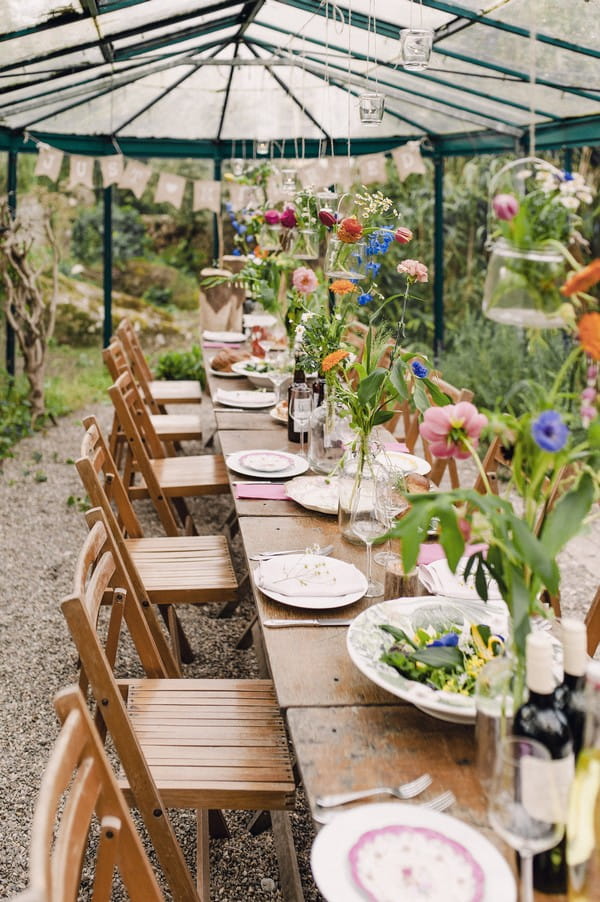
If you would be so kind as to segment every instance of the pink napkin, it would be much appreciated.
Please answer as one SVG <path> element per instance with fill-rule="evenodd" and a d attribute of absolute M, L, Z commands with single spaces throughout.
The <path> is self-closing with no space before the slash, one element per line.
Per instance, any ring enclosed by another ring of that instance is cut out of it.
<path fill-rule="evenodd" d="M 203 343 L 203 347 L 213 349 L 238 349 L 242 346 L 239 344 L 204 341 Z"/>
<path fill-rule="evenodd" d="M 382 446 L 384 450 L 394 452 L 409 453 L 409 450 L 405 443 L 397 442 L 388 442 L 383 444 Z"/>
<path fill-rule="evenodd" d="M 426 565 L 445 557 L 445 553 L 441 545 L 435 541 L 431 543 L 425 543 L 421 545 L 417 563 L 420 565 Z M 480 544 L 466 545 L 465 550 L 465 556 L 470 556 L 487 547 L 485 544 L 479 543 Z"/>
<path fill-rule="evenodd" d="M 257 499 L 280 500 L 289 500 L 283 484 L 266 484 L 256 483 L 254 484 L 239 484 L 234 486 L 235 492 L 235 497 L 239 499 Z"/>

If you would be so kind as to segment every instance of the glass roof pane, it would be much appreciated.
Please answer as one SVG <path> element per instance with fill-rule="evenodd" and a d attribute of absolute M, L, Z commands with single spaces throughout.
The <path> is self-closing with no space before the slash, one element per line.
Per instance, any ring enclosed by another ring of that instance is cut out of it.
<path fill-rule="evenodd" d="M 193 41 L 198 42 L 203 33 L 203 26 L 207 26 L 206 34 L 215 33 L 214 25 L 218 25 L 224 14 L 222 9 L 218 12 L 208 15 L 191 17 L 182 23 L 172 23 L 158 29 L 143 28 L 148 24 L 148 18 L 144 19 L 139 31 L 121 39 L 114 38 L 113 43 L 118 52 L 124 48 L 138 45 L 150 41 L 160 42 L 163 47 L 169 47 L 169 40 L 173 40 L 172 48 L 178 50 L 183 47 L 189 47 Z M 242 10 L 242 3 L 229 5 L 226 12 L 227 16 L 236 15 Z M 184 33 L 192 28 L 197 31 L 196 35 L 191 37 L 187 40 L 181 41 L 176 38 L 179 33 Z M 217 29 L 217 34 L 222 30 Z"/>
<path fill-rule="evenodd" d="M 139 28 L 138 37 L 141 41 L 145 26 L 154 23 L 166 22 L 172 18 L 189 14 L 190 18 L 182 20 L 177 26 L 169 25 L 148 30 L 146 36 L 157 36 L 172 31 L 174 27 L 182 29 L 200 21 L 211 21 L 239 11 L 242 6 L 241 2 L 234 2 L 215 12 L 203 14 L 203 9 L 214 5 L 214 0 L 167 0 L 144 0 L 146 1 L 127 8 L 104 13 L 99 17 L 98 22 L 103 36 L 109 37 L 116 32 Z"/>
<path fill-rule="evenodd" d="M 565 4 L 563 0 L 546 0 L 532 4 L 530 0 L 511 0 L 511 2 L 487 13 L 488 18 L 529 29 L 532 25 L 532 12 L 535 12 L 534 28 L 542 34 L 597 50 L 600 42 L 600 18 L 597 7 L 591 2 L 578 3 L 575 10 L 574 4 Z"/>
<path fill-rule="evenodd" d="M 72 47 L 87 43 L 93 43 L 97 41 L 97 32 L 90 18 L 69 24 L 41 30 L 6 41 L 1 43 L 0 68 L 12 64 L 21 62 L 25 63 L 31 60 L 55 51 L 63 51 L 68 52 Z"/>
<path fill-rule="evenodd" d="M 360 13 L 368 17 L 372 12 L 377 20 L 394 24 L 402 28 L 410 26 L 414 27 L 437 28 L 451 21 L 455 18 L 453 14 L 434 9 L 410 0 L 378 0 L 374 3 L 369 0 L 352 0 L 351 6 L 347 1 L 335 4 L 347 13 L 349 8 L 353 14 Z"/>
<path fill-rule="evenodd" d="M 16 0 L 4 0 L 0 6 L 0 31 L 4 33 L 39 25 L 43 23 L 54 15 L 68 11 L 69 9 L 78 13 L 82 12 L 81 4 L 76 0 L 69 3 L 56 0 Z"/>
<path fill-rule="evenodd" d="M 437 51 L 451 50 L 465 55 L 480 62 L 488 62 L 521 72 L 527 76 L 530 68 L 530 39 L 479 24 L 457 33 L 437 43 Z M 597 59 L 536 41 L 536 59 L 537 77 L 552 81 L 559 87 L 577 86 L 589 89 L 599 89 L 599 63 Z"/>

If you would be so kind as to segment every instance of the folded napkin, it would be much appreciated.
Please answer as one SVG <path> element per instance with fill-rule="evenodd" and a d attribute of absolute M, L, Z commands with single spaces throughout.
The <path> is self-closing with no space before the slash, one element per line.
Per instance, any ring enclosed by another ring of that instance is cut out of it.
<path fill-rule="evenodd" d="M 273 392 L 261 392 L 254 390 L 237 390 L 229 391 L 222 389 L 218 389 L 215 395 L 215 400 L 222 403 L 227 402 L 233 404 L 257 406 L 257 407 L 264 406 L 265 407 L 273 405 L 275 401 L 275 396 Z"/>
<path fill-rule="evenodd" d="M 418 565 L 426 565 L 441 559 L 445 559 L 445 552 L 442 546 L 439 542 L 428 542 L 422 544 L 419 551 L 418 560 Z M 465 556 L 468 557 L 486 548 L 485 544 L 480 543 L 465 546 Z"/>
<path fill-rule="evenodd" d="M 292 554 L 261 561 L 255 572 L 255 582 L 259 588 L 284 596 L 307 597 L 337 597 L 354 593 L 361 584 L 362 576 L 356 568 L 342 561 L 313 554 Z"/>
<path fill-rule="evenodd" d="M 473 571 L 469 576 L 468 580 L 463 579 L 464 570 L 468 561 L 468 557 L 463 557 L 459 562 L 456 573 L 452 573 L 445 558 L 418 567 L 419 579 L 430 594 L 477 600 L 479 596 L 475 588 L 475 580 Z M 495 581 L 490 580 L 488 584 L 488 598 L 493 599 L 501 599 L 500 591 Z"/>
<path fill-rule="evenodd" d="M 237 344 L 219 342 L 211 341 L 204 341 L 203 345 L 205 348 L 216 349 L 239 349 L 241 345 Z"/>
<path fill-rule="evenodd" d="M 283 484 L 272 485 L 258 484 L 238 484 L 234 487 L 235 493 L 235 497 L 239 499 L 257 499 L 280 500 L 290 500 Z"/>
<path fill-rule="evenodd" d="M 409 449 L 405 443 L 397 442 L 385 442 L 382 446 L 385 451 L 398 452 L 405 453 L 409 453 Z"/>

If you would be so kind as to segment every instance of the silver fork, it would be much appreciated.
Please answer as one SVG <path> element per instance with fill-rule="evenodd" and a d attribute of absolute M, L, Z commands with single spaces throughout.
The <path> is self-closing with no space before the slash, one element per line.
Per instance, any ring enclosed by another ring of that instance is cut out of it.
<path fill-rule="evenodd" d="M 455 803 L 456 799 L 452 791 L 448 790 L 435 797 L 424 802 L 419 803 L 420 807 L 426 808 L 437 811 L 443 811 Z"/>
<path fill-rule="evenodd" d="M 326 795 L 316 798 L 316 806 L 323 808 L 331 808 L 376 795 L 391 795 L 402 800 L 414 798 L 425 790 L 433 781 L 429 774 L 424 774 L 414 780 L 395 787 L 389 786 L 383 786 L 343 793 Z"/>

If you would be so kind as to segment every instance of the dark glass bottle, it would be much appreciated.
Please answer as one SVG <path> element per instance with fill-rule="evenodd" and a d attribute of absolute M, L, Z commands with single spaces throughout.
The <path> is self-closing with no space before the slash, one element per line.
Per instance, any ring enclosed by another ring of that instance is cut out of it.
<path fill-rule="evenodd" d="M 561 621 L 561 628 L 563 651 L 563 663 L 564 675 L 563 682 L 556 687 L 555 694 L 555 703 L 564 713 L 570 728 L 572 736 L 574 754 L 576 759 L 582 747 L 585 718 L 585 677 L 587 662 L 587 635 L 585 625 L 582 621 L 564 617 Z"/>
<path fill-rule="evenodd" d="M 296 443 L 300 443 L 301 439 L 300 431 L 296 427 L 293 414 L 291 398 L 293 388 L 298 386 L 307 389 L 308 387 L 303 369 L 302 369 L 296 356 L 292 381 L 288 390 L 288 441 Z M 307 428 L 305 431 L 305 441 L 307 437 Z"/>
<path fill-rule="evenodd" d="M 559 793 L 562 809 L 566 818 L 568 795 L 574 772 L 574 758 L 571 734 L 565 715 L 556 705 L 554 692 L 553 661 L 553 644 L 549 635 L 541 632 L 528 634 L 526 653 L 528 699 L 515 713 L 512 734 L 537 740 L 548 749 L 552 757 L 552 774 Z M 552 849 L 535 855 L 533 859 L 533 881 L 535 890 L 545 893 L 565 893 L 567 888 L 566 841 L 564 837 L 559 844 Z"/>

